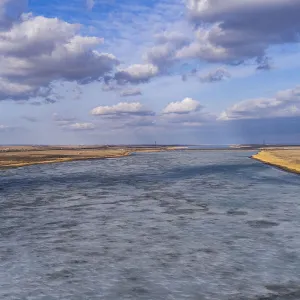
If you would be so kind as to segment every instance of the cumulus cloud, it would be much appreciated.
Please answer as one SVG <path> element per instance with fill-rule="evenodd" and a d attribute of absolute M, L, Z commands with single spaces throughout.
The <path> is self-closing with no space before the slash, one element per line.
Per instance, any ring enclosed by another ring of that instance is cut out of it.
<path fill-rule="evenodd" d="M 152 77 L 155 77 L 158 73 L 159 72 L 158 67 L 152 64 L 135 64 L 126 68 L 118 70 L 115 75 L 115 78 L 119 84 L 131 83 L 135 83 L 135 84 L 149 81 Z"/>
<path fill-rule="evenodd" d="M 138 96 L 142 94 L 141 90 L 137 88 L 134 88 L 130 89 L 123 90 L 120 92 L 120 96 L 123 97 Z"/>
<path fill-rule="evenodd" d="M 33 97 L 38 97 L 41 88 L 47 88 L 53 81 L 74 81 L 80 84 L 83 84 L 102 79 L 108 74 L 112 72 L 119 63 L 117 59 L 112 54 L 106 53 L 100 53 L 96 48 L 103 43 L 103 39 L 97 37 L 83 36 L 79 34 L 80 29 L 80 25 L 76 24 L 71 24 L 55 18 L 48 18 L 41 16 L 35 16 L 28 14 L 23 14 L 18 22 L 11 23 L 9 28 L 0 31 L 0 99 L 11 99 L 15 100 L 22 99 L 27 99 Z"/>
<path fill-rule="evenodd" d="M 35 87 L 28 84 L 24 84 L 15 82 L 10 82 L 9 80 L 0 77 L 0 100 L 11 98 L 16 99 L 23 99 L 23 98 L 32 94 L 35 92 L 37 92 Z"/>
<path fill-rule="evenodd" d="M 187 36 L 186 35 L 179 32 L 173 31 L 165 31 L 161 33 L 155 35 L 155 39 L 158 44 L 165 44 L 169 43 L 177 47 L 180 47 L 186 44 L 188 41 L 189 40 Z"/>
<path fill-rule="evenodd" d="M 232 55 L 227 50 L 227 49 L 221 46 L 210 41 L 210 37 L 211 33 L 219 30 L 218 26 L 214 26 L 214 27 L 210 29 L 203 28 L 196 30 L 196 36 L 194 41 L 188 45 L 178 50 L 175 57 L 180 60 L 183 59 L 200 59 L 212 63 L 220 63 L 222 62 L 227 63 L 232 62 L 236 60 L 236 56 Z"/>
<path fill-rule="evenodd" d="M 75 123 L 68 126 L 68 128 L 72 130 L 79 131 L 83 131 L 94 130 L 96 128 L 94 124 L 90 123 Z"/>
<path fill-rule="evenodd" d="M 145 61 L 157 66 L 161 70 L 166 70 L 164 69 L 174 62 L 176 53 L 177 50 L 181 49 L 184 45 L 188 44 L 189 40 L 187 36 L 181 33 L 177 32 L 163 32 L 156 35 L 155 38 L 155 45 L 146 52 L 144 56 Z"/>
<path fill-rule="evenodd" d="M 216 116 L 210 113 L 202 110 L 204 107 L 197 101 L 190 98 L 185 98 L 184 100 L 176 102 L 171 102 L 163 109 L 162 113 L 157 120 L 157 125 L 164 127 L 177 129 L 187 127 L 199 127 L 212 122 L 216 121 Z"/>
<path fill-rule="evenodd" d="M 153 47 L 148 50 L 144 57 L 145 60 L 150 63 L 157 66 L 161 69 L 162 69 L 171 62 L 174 56 L 176 48 L 172 47 L 174 46 L 170 44 L 160 44 L 162 45 L 157 45 Z"/>
<path fill-rule="evenodd" d="M 246 100 L 238 103 L 233 106 L 220 114 L 219 120 L 227 120 L 250 119 L 258 119 L 280 117 L 285 117 L 300 116 L 300 86 L 290 89 L 278 92 L 274 97 L 270 98 L 261 98 Z"/>
<path fill-rule="evenodd" d="M 202 107 L 198 101 L 194 100 L 191 98 L 185 98 L 184 100 L 176 102 L 172 102 L 167 105 L 163 110 L 163 114 L 187 114 L 193 112 L 199 111 Z"/>
<path fill-rule="evenodd" d="M 108 116 L 117 115 L 115 116 L 122 115 L 153 115 L 153 112 L 144 107 L 141 103 L 137 102 L 128 103 L 126 102 L 121 102 L 117 104 L 110 106 L 101 106 L 94 108 L 91 112 L 92 115 L 104 116 Z"/>
<path fill-rule="evenodd" d="M 210 62 L 221 62 L 237 64 L 242 62 L 248 59 L 265 57 L 266 51 L 270 46 L 291 43 L 298 43 L 300 30 L 300 20 L 299 16 L 300 2 L 292 0 L 271 0 L 267 1 L 251 0 L 240 1 L 238 0 L 230 0 L 226 1 L 218 0 L 189 0 L 187 6 L 191 22 L 199 27 L 197 32 L 195 41 L 177 52 L 177 58 L 198 58 Z"/>

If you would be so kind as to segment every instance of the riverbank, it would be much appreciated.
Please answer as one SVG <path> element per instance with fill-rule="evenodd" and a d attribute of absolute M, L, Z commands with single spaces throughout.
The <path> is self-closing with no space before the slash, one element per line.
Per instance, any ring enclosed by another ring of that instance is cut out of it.
<path fill-rule="evenodd" d="M 6 146 L 0 146 L 0 169 L 11 168 L 16 168 L 26 166 L 41 164 L 57 163 L 73 161 L 96 159 L 119 158 L 128 156 L 135 152 L 156 152 L 177 150 L 176 147 L 120 147 L 90 146 L 86 147 L 82 146 Z"/>
<path fill-rule="evenodd" d="M 300 147 L 287 147 L 285 148 L 277 148 L 263 149 L 257 154 L 252 156 L 252 158 L 266 164 L 277 167 L 286 171 L 291 172 L 296 174 L 300 174 Z"/>

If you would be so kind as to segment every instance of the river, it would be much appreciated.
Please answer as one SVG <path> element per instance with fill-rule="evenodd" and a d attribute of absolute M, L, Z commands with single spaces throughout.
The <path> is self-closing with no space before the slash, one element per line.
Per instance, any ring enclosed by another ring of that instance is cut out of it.
<path fill-rule="evenodd" d="M 33 166 L 16 169 L 2 170 L 0 174 L 0 300 L 102 300 L 129 299 L 178 300 L 191 299 L 196 300 L 231 299 L 297 300 L 300 296 L 300 176 L 289 174 L 248 158 L 254 152 L 238 151 L 178 151 L 161 153 L 135 154 L 126 158 L 74 162 Z"/>

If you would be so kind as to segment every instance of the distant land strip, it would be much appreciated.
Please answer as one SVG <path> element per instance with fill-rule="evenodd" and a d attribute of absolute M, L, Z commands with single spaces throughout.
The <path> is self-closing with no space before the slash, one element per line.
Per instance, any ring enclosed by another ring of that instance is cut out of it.
<path fill-rule="evenodd" d="M 170 151 L 182 149 L 182 147 L 123 147 L 89 146 L 0 146 L 0 168 L 4 169 L 7 168 L 15 168 L 33 165 L 65 162 L 96 159 L 117 158 L 128 156 L 135 152 L 153 152 Z"/>

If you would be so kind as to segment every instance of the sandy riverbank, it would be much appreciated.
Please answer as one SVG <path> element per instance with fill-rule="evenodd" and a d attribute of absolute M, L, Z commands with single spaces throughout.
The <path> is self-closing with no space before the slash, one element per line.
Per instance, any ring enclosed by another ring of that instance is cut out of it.
<path fill-rule="evenodd" d="M 275 148 L 263 149 L 257 154 L 252 156 L 252 158 L 257 160 L 263 163 L 280 168 L 286 171 L 298 174 L 300 174 L 300 147 L 287 147 L 285 148 Z"/>
<path fill-rule="evenodd" d="M 56 163 L 72 161 L 95 159 L 116 158 L 129 156 L 132 152 L 155 152 L 176 150 L 175 147 L 118 147 L 92 146 L 85 147 L 83 146 L 14 146 L 0 146 L 0 168 L 12 168 L 40 164 Z"/>

